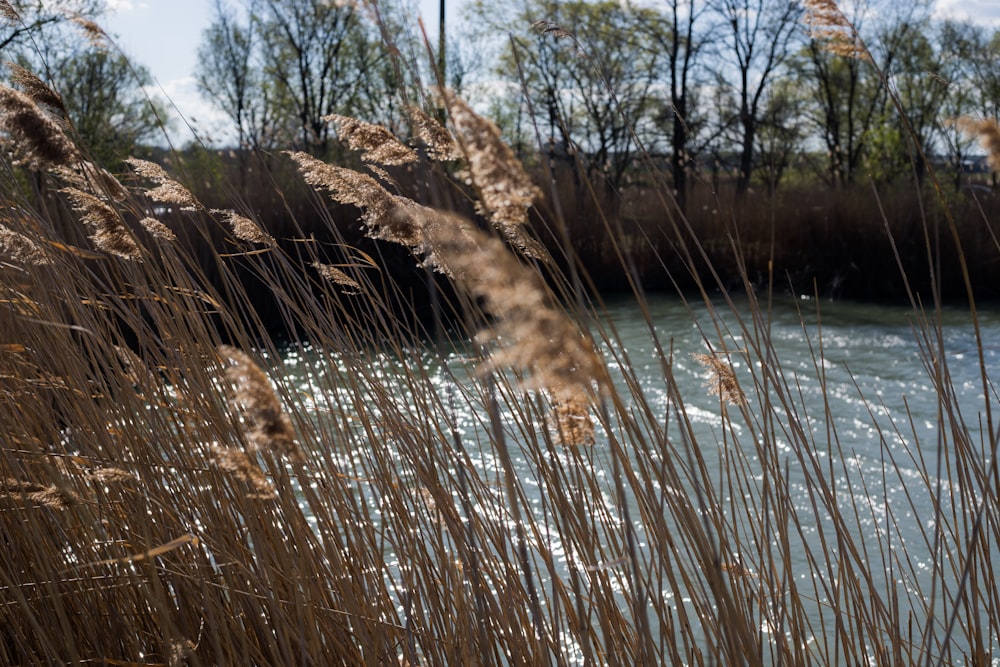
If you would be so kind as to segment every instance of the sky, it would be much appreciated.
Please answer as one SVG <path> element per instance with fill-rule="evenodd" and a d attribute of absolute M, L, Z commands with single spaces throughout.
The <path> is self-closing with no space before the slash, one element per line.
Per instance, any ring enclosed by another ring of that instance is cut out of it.
<path fill-rule="evenodd" d="M 209 0 L 107 0 L 112 11 L 102 22 L 102 27 L 115 38 L 120 48 L 134 61 L 148 67 L 154 79 L 153 93 L 165 96 L 177 109 L 170 138 L 176 147 L 182 146 L 197 135 L 204 140 L 224 143 L 230 135 L 226 118 L 199 95 L 193 77 L 202 31 L 211 23 L 213 2 Z M 1000 27 L 1000 0 L 936 0 L 935 13 L 939 16 L 966 18 Z M 432 41 L 437 36 L 438 0 L 414 0 L 418 12 L 424 19 Z M 454 26 L 463 0 L 448 0 L 448 20 Z"/>
<path fill-rule="evenodd" d="M 107 0 L 111 12 L 99 22 L 106 32 L 112 35 L 119 48 L 135 62 L 148 68 L 154 80 L 150 93 L 165 98 L 176 108 L 170 133 L 171 143 L 180 148 L 197 136 L 210 142 L 225 143 L 232 133 L 225 116 L 199 95 L 193 75 L 202 32 L 211 23 L 214 4 L 213 0 Z M 436 40 L 439 0 L 414 0 L 418 12 L 424 19 L 430 38 Z M 447 19 L 456 20 L 461 0 L 448 0 Z"/>

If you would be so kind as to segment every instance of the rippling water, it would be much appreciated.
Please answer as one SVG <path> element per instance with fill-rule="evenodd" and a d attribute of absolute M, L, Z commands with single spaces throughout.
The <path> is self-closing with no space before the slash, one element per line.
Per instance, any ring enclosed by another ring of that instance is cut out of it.
<path fill-rule="evenodd" d="M 945 498 L 941 512 L 974 512 L 974 498 L 952 489 L 953 441 L 932 374 L 946 367 L 954 394 L 949 404 L 960 414 L 972 449 L 964 455 L 989 461 L 988 436 L 982 434 L 986 404 L 978 347 L 968 311 L 946 310 L 941 314 L 940 338 L 925 338 L 916 315 L 906 307 L 792 299 L 778 300 L 753 326 L 747 306 L 739 302 L 733 312 L 720 302 L 714 309 L 661 296 L 649 302 L 648 317 L 632 300 L 609 303 L 604 331 L 615 331 L 602 349 L 629 409 L 653 417 L 637 419 L 650 432 L 662 427 L 667 441 L 684 441 L 668 452 L 646 446 L 628 451 L 637 465 L 686 452 L 721 482 L 714 491 L 723 513 L 740 514 L 740 502 L 755 508 L 760 491 L 725 482 L 734 469 L 759 482 L 765 476 L 756 443 L 766 438 L 769 455 L 782 467 L 799 524 L 801 552 L 790 554 L 796 578 L 817 576 L 804 551 L 835 533 L 816 509 L 816 476 L 829 480 L 853 533 L 876 580 L 898 588 L 902 606 L 919 607 L 941 554 L 934 556 L 935 496 Z M 356 409 L 356 388 L 345 386 L 342 376 L 354 372 L 358 359 L 341 359 L 334 351 L 290 350 L 283 361 L 288 374 L 317 417 L 359 432 L 358 442 L 372 436 L 360 433 L 396 409 L 439 414 L 443 448 L 451 431 L 461 439 L 477 477 L 496 490 L 492 496 L 479 495 L 473 509 L 480 518 L 513 525 L 503 508 L 503 466 L 491 441 L 485 394 L 474 380 L 476 357 L 473 346 L 460 344 L 444 348 L 377 354 L 363 361 L 368 380 L 377 379 L 382 395 L 365 408 L 366 416 L 344 413 Z M 518 426 L 525 419 L 516 400 L 501 401 L 501 414 L 519 484 L 538 526 L 554 526 L 544 498 L 546 481 L 539 468 L 556 460 L 540 458 Z M 706 371 L 691 355 L 710 350 L 727 350 L 736 374 L 749 397 L 747 421 L 731 406 L 723 420 L 719 398 L 706 391 Z M 551 454 L 585 466 L 603 483 L 603 507 L 617 506 L 608 432 L 599 425 L 596 445 L 580 454 Z M 1000 371 L 1000 312 L 980 313 L 983 367 L 989 381 Z M 341 448 L 338 467 L 361 479 L 378 473 L 383 465 L 355 446 Z M 534 535 L 564 570 L 573 564 L 555 529 Z M 362 484 L 374 521 L 388 520 L 382 494 Z M 642 554 L 650 551 L 634 496 L 626 494 Z M 420 386 L 433 387 L 441 400 L 430 404 L 412 393 L 414 368 L 421 370 Z M 396 456 L 394 473 L 404 480 L 417 478 L 412 454 Z M 697 474 L 680 488 L 664 488 L 654 480 L 655 493 L 696 497 Z M 766 560 L 761 553 L 735 554 L 752 571 Z M 765 364 L 786 382 L 780 390 L 771 385 Z M 664 604 L 685 604 L 664 589 L 659 598 Z M 766 331 L 773 346 L 758 356 Z M 898 550 L 905 555 L 887 560 L 885 551 Z M 941 549 L 955 547 L 955 540 L 943 539 Z M 607 426 L 614 431 L 622 422 L 612 417 Z M 390 553 L 392 568 L 402 567 Z M 989 405 L 997 405 L 990 387 Z M 829 614 L 816 622 L 830 624 Z M 458 465 L 445 474 L 457 475 Z"/>

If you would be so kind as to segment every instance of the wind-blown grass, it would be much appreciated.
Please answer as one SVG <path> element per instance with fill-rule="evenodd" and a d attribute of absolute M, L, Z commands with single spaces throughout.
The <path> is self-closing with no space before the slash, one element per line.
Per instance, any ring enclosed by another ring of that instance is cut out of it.
<path fill-rule="evenodd" d="M 751 277 L 738 230 L 731 230 L 730 259 L 742 274 L 736 289 L 717 278 L 698 235 L 664 203 L 675 255 L 701 288 L 690 308 L 718 400 L 716 428 L 709 437 L 695 426 L 676 373 L 684 363 L 655 328 L 640 282 L 632 282 L 634 305 L 649 321 L 653 371 L 668 399 L 663 410 L 636 376 L 640 365 L 602 312 L 600 300 L 541 258 L 525 214 L 537 195 L 470 108 L 451 99 L 454 145 L 477 182 L 499 166 L 517 185 L 510 200 L 497 200 L 500 182 L 474 183 L 488 225 L 431 209 L 387 188 L 383 175 L 354 172 L 299 153 L 290 157 L 317 192 L 356 209 L 368 235 L 408 248 L 427 271 L 434 311 L 428 331 L 395 314 L 410 295 L 380 276 L 379 260 L 342 246 L 343 260 L 332 266 L 313 237 L 278 238 L 242 212 L 202 207 L 182 183 L 148 162 L 128 163 L 155 188 L 80 176 L 100 173 L 24 93 L 6 89 L 4 129 L 23 133 L 27 108 L 44 131 L 29 163 L 59 186 L 43 206 L 22 194 L 12 162 L 3 164 L 3 190 L 14 201 L 0 212 L 0 419 L 4 425 L 0 451 L 0 659 L 7 664 L 986 664 L 1000 653 L 1000 589 L 993 575 L 998 534 L 995 393 L 984 356 L 977 356 L 982 403 L 959 402 L 943 349 L 939 309 L 913 298 L 914 337 L 938 406 L 935 443 L 922 441 L 904 413 L 893 426 L 870 414 L 883 462 L 881 481 L 859 474 L 830 414 L 812 415 L 802 393 L 807 384 L 832 397 L 824 357 L 822 310 L 802 316 L 804 337 L 814 346 L 810 368 L 787 368 L 770 327 L 775 276 Z M 292 337 L 280 346 L 264 333 L 247 275 L 273 294 Z M 934 514 L 916 528 L 922 540 L 897 549 L 903 514 L 920 515 L 916 498 L 929 498 Z M 186 229 L 168 229 L 152 217 L 151 201 L 183 204 Z M 609 252 L 632 277 L 634 244 L 612 234 Z M 910 508 L 888 507 L 873 492 L 891 482 L 904 488 Z M 306 384 L 290 383 L 281 359 L 298 359 Z M 557 255 L 577 268 L 570 238 Z M 872 540 L 859 527 L 870 518 L 881 527 Z M 723 453 L 716 468 L 701 455 L 711 447 Z M 505 163 L 483 164 L 483 150 Z"/>

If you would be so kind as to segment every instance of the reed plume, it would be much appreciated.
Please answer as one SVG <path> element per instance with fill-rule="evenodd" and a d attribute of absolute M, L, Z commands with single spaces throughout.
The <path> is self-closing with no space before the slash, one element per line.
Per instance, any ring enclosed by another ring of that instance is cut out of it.
<path fill-rule="evenodd" d="M 435 253 L 459 285 L 482 302 L 484 311 L 495 318 L 493 330 L 481 332 L 477 337 L 482 344 L 498 344 L 487 363 L 488 368 L 512 367 L 531 374 L 525 388 L 549 390 L 557 402 L 592 395 L 594 382 L 603 386 L 606 381 L 606 370 L 590 339 L 582 333 L 564 313 L 553 306 L 537 275 L 521 264 L 500 240 L 469 226 L 441 225 L 427 230 L 429 239 Z"/>
<path fill-rule="evenodd" d="M 823 44 L 823 49 L 831 53 L 845 57 L 869 60 L 871 56 L 858 35 L 855 27 L 842 12 L 835 0 L 806 0 L 803 21 L 807 27 L 810 38 Z"/>
<path fill-rule="evenodd" d="M 11 81 L 17 85 L 27 96 L 40 106 L 45 107 L 64 119 L 69 117 L 61 96 L 31 71 L 13 62 L 6 63 L 11 75 Z"/>
<path fill-rule="evenodd" d="M 0 129 L 8 135 L 8 140 L 18 158 L 34 166 L 47 169 L 71 164 L 79 160 L 79 152 L 58 124 L 40 109 L 37 103 L 26 94 L 0 83 Z"/>
<path fill-rule="evenodd" d="M 81 29 L 92 46 L 98 49 L 107 49 L 110 38 L 104 29 L 94 21 L 81 16 L 74 16 L 71 20 Z"/>
<path fill-rule="evenodd" d="M 170 242 L 176 242 L 177 238 L 173 231 L 160 221 L 150 217 L 144 217 L 138 223 L 153 237 L 160 240 Z"/>
<path fill-rule="evenodd" d="M 563 393 L 561 398 L 553 401 L 551 408 L 546 416 L 546 420 L 550 435 L 557 444 L 568 446 L 593 446 L 596 442 L 595 425 L 591 412 L 591 402 L 587 396 L 568 393 Z"/>
<path fill-rule="evenodd" d="M 251 448 L 255 451 L 271 451 L 297 463 L 305 463 L 305 458 L 296 441 L 295 433 L 291 423 L 271 385 L 266 373 L 244 352 L 232 346 L 224 345 L 218 348 L 219 356 L 232 362 L 226 369 L 226 375 L 233 386 L 231 397 L 234 403 L 241 406 L 249 426 L 247 434 Z"/>
<path fill-rule="evenodd" d="M 133 474 L 123 469 L 110 467 L 102 467 L 100 468 L 94 468 L 86 471 L 85 476 L 88 480 L 98 483 L 105 484 L 118 484 L 138 481 L 138 478 Z"/>
<path fill-rule="evenodd" d="M 369 227 L 373 229 L 378 227 L 381 221 L 391 209 L 397 205 L 397 197 L 391 194 L 374 179 L 358 172 L 326 163 L 307 153 L 294 151 L 286 153 L 298 166 L 300 172 L 307 183 L 316 188 L 326 190 L 334 201 L 353 206 L 362 210 L 362 221 Z"/>
<path fill-rule="evenodd" d="M 402 142 L 390 131 L 385 127 L 342 115 L 333 114 L 323 117 L 324 122 L 334 123 L 338 129 L 338 136 L 353 150 L 361 152 L 361 159 L 367 163 L 386 166 L 396 166 L 416 162 L 418 158 L 416 153 Z"/>
<path fill-rule="evenodd" d="M 457 216 L 453 216 L 420 205 L 406 198 L 392 194 L 371 177 L 352 170 L 325 163 L 308 154 L 300 152 L 290 152 L 289 156 L 297 163 L 305 181 L 316 188 L 326 190 L 334 201 L 361 209 L 361 219 L 370 238 L 388 241 L 406 246 L 423 265 L 448 274 L 448 270 L 435 251 L 434 244 L 429 242 L 429 228 L 452 225 L 461 227 L 467 224 Z"/>
<path fill-rule="evenodd" d="M 128 194 L 124 187 L 116 177 L 106 170 L 85 159 L 80 160 L 71 165 L 63 165 L 50 169 L 51 173 L 57 175 L 66 184 L 79 190 L 90 192 L 103 199 L 122 201 L 126 199 Z"/>
<path fill-rule="evenodd" d="M 221 216 L 230 227 L 234 235 L 241 240 L 260 245 L 264 245 L 273 247 L 277 245 L 275 239 L 250 218 L 239 214 L 232 210 L 212 210 L 211 213 Z"/>
<path fill-rule="evenodd" d="M 710 394 L 717 395 L 724 401 L 735 406 L 740 406 L 747 403 L 746 397 L 739 384 L 731 364 L 725 360 L 715 355 L 699 353 L 693 353 L 693 357 L 697 362 L 708 370 L 709 374 L 706 385 Z"/>
<path fill-rule="evenodd" d="M 195 211 L 204 208 L 189 190 L 178 182 L 170 177 L 162 167 L 152 162 L 131 157 L 124 160 L 132 168 L 135 173 L 142 177 L 157 183 L 157 187 L 145 190 L 145 195 L 152 200 L 163 203 L 179 205 L 183 211 Z"/>
<path fill-rule="evenodd" d="M 0 16 L 3 16 L 9 23 L 14 24 L 19 23 L 21 19 L 19 14 L 7 0 L 0 0 Z"/>
<path fill-rule="evenodd" d="M 528 256 L 538 259 L 545 259 L 547 254 L 540 244 L 528 235 L 524 228 L 528 221 L 528 211 L 541 194 L 510 148 L 501 137 L 499 128 L 491 121 L 476 114 L 469 105 L 456 95 L 445 92 L 445 99 L 462 153 L 468 165 L 468 178 L 479 193 L 478 209 L 508 241 Z"/>
<path fill-rule="evenodd" d="M 328 281 L 351 289 L 360 292 L 360 285 L 343 271 L 335 266 L 318 262 L 312 262 L 312 266 L 322 278 Z"/>
<path fill-rule="evenodd" d="M 276 494 L 275 488 L 267 479 L 262 469 L 244 451 L 233 448 L 227 448 L 216 444 L 211 447 L 212 458 L 214 462 L 220 469 L 233 474 L 236 478 L 250 486 L 252 492 L 247 497 L 253 499 L 263 499 L 274 498 Z"/>
<path fill-rule="evenodd" d="M 414 125 L 417 139 L 422 143 L 427 154 L 432 160 L 443 161 L 451 161 L 460 159 L 462 155 L 460 150 L 454 139 L 446 128 L 416 105 L 406 105 L 405 110 Z"/>
<path fill-rule="evenodd" d="M 987 161 L 994 172 L 1000 173 L 1000 123 L 993 119 L 977 119 L 969 117 L 959 117 L 952 122 L 969 137 L 977 137 L 980 145 L 987 152 Z"/>
<path fill-rule="evenodd" d="M 117 211 L 94 195 L 74 188 L 66 188 L 61 191 L 66 194 L 72 203 L 74 209 L 82 214 L 82 221 L 94 231 L 90 237 L 97 248 L 115 256 L 135 261 L 142 261 L 142 250 Z"/>
<path fill-rule="evenodd" d="M 0 247 L 9 258 L 27 265 L 37 266 L 50 264 L 51 260 L 39 246 L 25 235 L 0 225 Z"/>
<path fill-rule="evenodd" d="M 48 485 L 8 478 L 2 481 L 2 487 L 6 496 L 14 499 L 22 497 L 33 503 L 57 510 L 64 510 L 82 502 L 80 496 L 70 490 L 54 485 Z"/>
<path fill-rule="evenodd" d="M 483 300 L 486 311 L 497 318 L 497 332 L 489 339 L 505 341 L 505 347 L 492 353 L 490 364 L 494 366 L 510 366 L 530 371 L 534 388 L 547 388 L 560 398 L 589 394 L 591 381 L 603 379 L 603 365 L 589 340 L 585 339 L 563 314 L 548 303 L 547 295 L 534 274 L 520 264 L 503 243 L 474 228 L 459 216 L 440 212 L 390 193 L 369 176 L 325 163 L 306 153 L 292 152 L 289 156 L 297 163 L 306 183 L 328 191 L 334 200 L 360 208 L 370 237 L 404 244 L 428 266 L 452 277 L 475 297 Z"/>

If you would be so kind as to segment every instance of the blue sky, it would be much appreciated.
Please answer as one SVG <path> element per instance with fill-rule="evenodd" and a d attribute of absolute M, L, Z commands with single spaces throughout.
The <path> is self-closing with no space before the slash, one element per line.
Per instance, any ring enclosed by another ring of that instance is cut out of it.
<path fill-rule="evenodd" d="M 228 129 L 224 117 L 208 103 L 200 98 L 195 86 L 193 76 L 201 33 L 210 22 L 214 3 L 210 0 L 107 0 L 113 11 L 102 23 L 103 27 L 116 38 L 119 45 L 133 60 L 149 68 L 156 82 L 156 89 L 168 96 L 189 124 L 205 139 L 226 140 Z M 937 14 L 971 19 L 1000 26 L 1000 0 L 936 0 Z M 428 32 L 436 36 L 438 0 L 411 0 L 419 14 L 424 17 Z M 192 133 L 181 123 L 176 120 L 172 138 L 181 146 L 192 138 Z M 453 25 L 463 0 L 448 0 L 448 13 Z"/>

